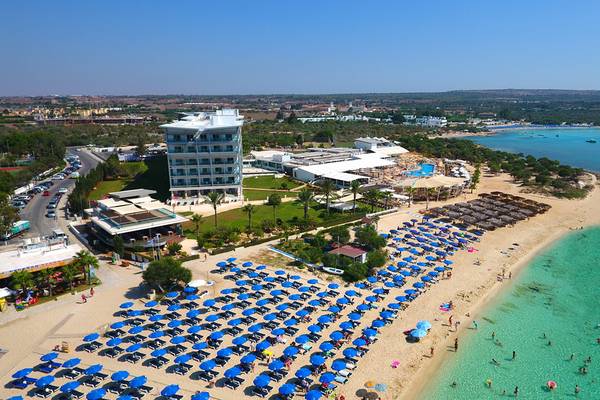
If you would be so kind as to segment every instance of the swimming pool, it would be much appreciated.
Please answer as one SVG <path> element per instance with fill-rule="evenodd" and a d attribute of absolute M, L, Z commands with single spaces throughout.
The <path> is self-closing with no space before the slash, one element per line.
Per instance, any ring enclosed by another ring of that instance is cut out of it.
<path fill-rule="evenodd" d="M 408 171 L 404 173 L 407 175 L 413 177 L 425 177 L 433 175 L 433 174 L 435 170 L 435 165 L 431 164 L 423 163 L 424 164 L 419 164 L 419 169 Z"/>

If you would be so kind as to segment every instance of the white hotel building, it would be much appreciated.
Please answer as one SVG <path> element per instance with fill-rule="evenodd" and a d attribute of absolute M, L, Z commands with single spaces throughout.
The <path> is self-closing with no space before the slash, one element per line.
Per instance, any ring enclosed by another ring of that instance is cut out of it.
<path fill-rule="evenodd" d="M 212 112 L 201 112 L 185 116 L 181 119 L 161 126 L 165 131 L 165 137 L 168 149 L 168 157 L 170 188 L 172 198 L 196 198 L 214 191 L 221 192 L 236 198 L 242 198 L 242 134 L 243 116 L 239 115 L 238 110 L 230 109 L 223 109 Z"/>

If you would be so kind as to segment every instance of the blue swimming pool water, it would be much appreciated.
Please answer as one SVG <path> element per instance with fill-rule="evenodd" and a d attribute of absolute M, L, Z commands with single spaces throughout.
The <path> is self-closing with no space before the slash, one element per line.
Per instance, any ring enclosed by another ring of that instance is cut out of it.
<path fill-rule="evenodd" d="M 514 398 L 513 393 L 515 386 L 519 387 L 519 399 L 600 399 L 600 345 L 595 340 L 600 337 L 600 304 L 599 296 L 600 271 L 600 227 L 570 234 L 533 260 L 504 293 L 477 318 L 479 329 L 470 329 L 457 354 L 452 353 L 443 364 L 425 392 L 420 398 L 426 400 L 446 399 L 451 400 L 490 399 Z M 558 388 L 550 393 L 544 386 L 549 379 L 558 382 Z M 588 356 L 593 360 L 587 367 L 589 371 L 585 376 L 579 372 Z M 581 386 L 581 393 L 575 398 L 575 385 Z M 492 379 L 492 387 L 488 388 L 485 383 L 487 379 Z M 516 351 L 516 358 L 512 361 L 512 351 Z M 498 360 L 499 365 L 493 365 L 492 359 Z M 492 331 L 498 341 L 492 340 Z M 450 386 L 454 382 L 458 384 L 454 387 Z"/>
<path fill-rule="evenodd" d="M 412 177 L 425 177 L 430 176 L 434 173 L 435 169 L 435 165 L 431 164 L 424 163 L 419 165 L 419 169 L 405 172 L 407 173 L 405 174 Z"/>

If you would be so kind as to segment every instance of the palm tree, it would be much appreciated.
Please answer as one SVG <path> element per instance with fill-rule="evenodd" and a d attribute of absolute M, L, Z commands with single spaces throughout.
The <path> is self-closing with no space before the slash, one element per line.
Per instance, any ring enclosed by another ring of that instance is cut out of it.
<path fill-rule="evenodd" d="M 242 211 L 246 213 L 248 217 L 248 228 L 249 230 L 252 229 L 252 215 L 256 210 L 255 211 L 255 206 L 252 204 L 246 204 L 243 208 L 242 206 Z"/>
<path fill-rule="evenodd" d="M 91 268 L 98 268 L 99 264 L 97 258 L 87 250 L 82 250 L 75 255 L 74 261 L 75 265 L 76 265 L 84 269 L 87 279 L 87 283 L 91 285 Z"/>
<path fill-rule="evenodd" d="M 412 203 L 413 197 L 416 190 L 414 187 L 406 187 L 404 190 L 408 197 L 408 205 L 410 206 Z"/>
<path fill-rule="evenodd" d="M 302 204 L 304 212 L 304 220 L 306 220 L 308 216 L 308 211 L 310 203 L 313 201 L 314 197 L 314 192 L 306 188 L 303 188 L 298 194 L 297 201 L 301 204 Z"/>
<path fill-rule="evenodd" d="M 429 201 L 430 195 L 432 195 L 434 194 L 436 189 L 434 188 L 427 188 L 425 189 L 426 201 L 426 210 L 428 210 L 429 206 Z"/>
<path fill-rule="evenodd" d="M 73 288 L 73 283 L 79 273 L 79 271 L 75 265 L 67 265 L 62 268 L 62 277 L 69 285 L 70 290 L 74 289 Z"/>
<path fill-rule="evenodd" d="M 380 198 L 384 200 L 384 206 L 386 210 L 388 207 L 389 201 L 392 197 L 392 193 L 387 191 L 383 192 L 380 192 Z"/>
<path fill-rule="evenodd" d="M 356 199 L 361 187 L 361 185 L 359 181 L 356 180 L 351 182 L 350 189 L 353 195 L 353 213 L 357 212 L 356 211 Z"/>
<path fill-rule="evenodd" d="M 221 203 L 224 198 L 224 194 L 219 192 L 212 192 L 208 193 L 207 197 L 210 203 L 211 203 L 214 210 L 214 222 L 215 228 L 217 225 L 217 208 Z"/>
<path fill-rule="evenodd" d="M 33 284 L 33 277 L 30 271 L 17 271 L 13 273 L 11 279 L 12 285 L 14 289 L 21 290 L 24 294 Z"/>
<path fill-rule="evenodd" d="M 326 179 L 321 181 L 319 185 L 320 191 L 325 197 L 326 201 L 326 211 L 328 215 L 330 211 L 330 201 L 333 196 L 336 189 L 336 188 L 335 184 L 330 180 Z"/>
<path fill-rule="evenodd" d="M 54 277 L 54 272 L 50 269 L 45 269 L 40 271 L 36 275 L 36 281 L 38 289 L 42 287 L 48 288 L 49 296 L 53 296 L 53 284 L 57 283 Z"/>
<path fill-rule="evenodd" d="M 371 213 L 373 213 L 377 202 L 380 197 L 380 192 L 374 189 L 371 189 L 362 196 L 368 201 L 368 202 L 371 206 Z"/>
<path fill-rule="evenodd" d="M 199 237 L 200 227 L 200 226 L 202 222 L 202 216 L 199 214 L 194 213 L 191 217 L 191 220 L 194 226 L 195 236 L 197 238 Z"/>
<path fill-rule="evenodd" d="M 274 222 L 276 222 L 276 208 L 281 205 L 281 197 L 278 193 L 273 193 L 268 197 L 267 202 L 266 204 L 272 207 L 273 207 L 273 212 Z"/>

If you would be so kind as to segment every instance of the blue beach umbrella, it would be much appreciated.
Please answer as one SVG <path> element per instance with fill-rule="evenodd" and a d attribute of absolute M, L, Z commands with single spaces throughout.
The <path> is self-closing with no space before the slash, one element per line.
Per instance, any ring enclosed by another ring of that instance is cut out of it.
<path fill-rule="evenodd" d="M 364 335 L 368 337 L 372 337 L 376 336 L 377 333 L 378 332 L 373 329 L 369 328 L 367 328 L 363 330 Z"/>
<path fill-rule="evenodd" d="M 291 318 L 285 321 L 284 320 L 284 325 L 290 327 L 298 324 L 298 322 L 295 318 Z"/>
<path fill-rule="evenodd" d="M 142 344 L 140 343 L 135 343 L 126 348 L 126 350 L 127 352 L 132 353 L 137 351 L 142 348 Z"/>
<path fill-rule="evenodd" d="M 303 379 L 311 375 L 311 370 L 305 367 L 301 367 L 303 368 L 298 369 L 295 375 L 297 378 L 302 379 Z"/>
<path fill-rule="evenodd" d="M 301 318 L 302 318 L 308 315 L 309 313 L 309 311 L 305 309 L 300 309 L 294 314 L 297 316 Z"/>
<path fill-rule="evenodd" d="M 170 343 L 176 345 L 183 343 L 186 341 L 186 338 L 182 336 L 176 336 L 171 338 Z"/>
<path fill-rule="evenodd" d="M 180 320 L 173 320 L 169 322 L 168 325 L 169 328 L 176 328 L 182 325 L 184 323 Z"/>
<path fill-rule="evenodd" d="M 305 400 L 320 400 L 321 396 L 322 398 L 322 393 L 320 390 L 316 390 L 316 389 L 308 392 L 305 396 Z"/>
<path fill-rule="evenodd" d="M 249 327 L 248 330 L 251 334 L 252 333 L 258 332 L 263 329 L 263 325 L 259 323 L 258 323 Z"/>
<path fill-rule="evenodd" d="M 63 363 L 62 367 L 67 368 L 72 368 L 80 364 L 81 363 L 81 359 L 79 358 L 71 358 Z"/>
<path fill-rule="evenodd" d="M 331 340 L 338 341 L 342 339 L 343 339 L 344 336 L 342 332 L 338 331 L 333 331 L 329 336 Z"/>
<path fill-rule="evenodd" d="M 357 310 L 363 312 L 364 312 L 370 309 L 370 307 L 366 304 L 361 304 L 357 306 Z"/>
<path fill-rule="evenodd" d="M 156 339 L 161 337 L 164 336 L 164 332 L 160 330 L 152 332 L 151 332 L 148 337 L 152 339 Z"/>
<path fill-rule="evenodd" d="M 235 366 L 233 367 L 228 369 L 224 372 L 224 376 L 229 379 L 234 378 L 240 375 L 242 371 L 241 370 L 239 367 Z"/>
<path fill-rule="evenodd" d="M 238 259 L 234 257 L 230 257 L 226 260 L 228 263 L 232 263 L 236 261 Z"/>
<path fill-rule="evenodd" d="M 151 356 L 156 358 L 164 356 L 167 352 L 167 350 L 163 348 L 159 348 L 151 352 Z"/>
<path fill-rule="evenodd" d="M 221 331 L 215 331 L 214 333 L 213 331 L 209 337 L 213 340 L 217 340 L 221 339 L 224 335 L 225 334 Z"/>
<path fill-rule="evenodd" d="M 306 282 L 309 284 L 313 285 L 318 284 L 319 280 L 318 282 L 318 279 L 310 279 Z"/>
<path fill-rule="evenodd" d="M 35 386 L 39 388 L 43 388 L 51 384 L 55 379 L 55 377 L 51 375 L 47 375 L 40 378 L 35 382 Z"/>
<path fill-rule="evenodd" d="M 69 393 L 73 391 L 78 388 L 81 384 L 80 382 L 76 381 L 71 381 L 64 384 L 60 387 L 60 391 L 63 393 Z"/>
<path fill-rule="evenodd" d="M 174 395 L 178 392 L 180 388 L 178 385 L 172 384 L 163 388 L 161 392 L 161 395 L 166 397 L 170 397 Z"/>
<path fill-rule="evenodd" d="M 290 281 L 285 281 L 281 283 L 281 286 L 284 288 L 291 288 L 293 285 L 294 284 Z"/>
<path fill-rule="evenodd" d="M 208 299 L 203 302 L 203 306 L 207 307 L 211 307 L 215 305 L 216 303 L 217 302 L 213 299 Z"/>
<path fill-rule="evenodd" d="M 232 340 L 232 343 L 235 345 L 242 345 L 247 342 L 248 339 L 244 336 L 238 336 Z"/>
<path fill-rule="evenodd" d="M 284 356 L 288 357 L 292 357 L 296 355 L 299 351 L 297 347 L 293 346 L 288 346 L 283 352 Z"/>
<path fill-rule="evenodd" d="M 159 314 L 157 314 L 150 316 L 149 319 L 150 322 L 157 322 L 165 318 L 164 316 Z"/>
<path fill-rule="evenodd" d="M 317 320 L 318 322 L 322 324 L 326 324 L 331 322 L 331 317 L 327 315 L 321 315 Z"/>
<path fill-rule="evenodd" d="M 272 321 L 278 318 L 278 317 L 276 313 L 270 313 L 263 316 L 263 317 L 265 321 Z"/>
<path fill-rule="evenodd" d="M 228 264 L 226 262 L 222 261 L 218 262 L 216 264 L 217 267 L 223 268 L 227 266 Z"/>
<path fill-rule="evenodd" d="M 134 303 L 132 302 L 126 302 L 122 303 L 119 307 L 122 309 L 128 309 L 132 307 L 133 307 Z"/>
<path fill-rule="evenodd" d="M 358 347 L 362 347 L 366 345 L 366 341 L 365 340 L 361 338 L 356 338 L 352 343 L 353 345 Z"/>
<path fill-rule="evenodd" d="M 186 317 L 191 318 L 195 318 L 201 314 L 200 310 L 196 309 L 192 309 L 186 313 Z"/>
<path fill-rule="evenodd" d="M 271 347 L 271 343 L 269 341 L 265 340 L 263 340 L 256 345 L 256 350 L 261 351 L 263 351 Z"/>
<path fill-rule="evenodd" d="M 256 356 L 253 354 L 247 354 L 241 358 L 240 361 L 243 364 L 248 364 L 252 363 L 256 360 Z"/>
<path fill-rule="evenodd" d="M 180 304 L 176 303 L 171 305 L 167 308 L 168 311 L 173 312 L 178 310 L 182 308 L 182 306 Z"/>
<path fill-rule="evenodd" d="M 319 347 L 320 350 L 324 352 L 326 352 L 331 351 L 334 347 L 334 345 L 330 342 L 326 341 L 322 343 L 321 343 Z"/>
<path fill-rule="evenodd" d="M 136 389 L 134 388 L 138 388 L 146 384 L 147 380 L 147 377 L 142 375 L 132 379 L 129 384 L 130 387 Z"/>
<path fill-rule="evenodd" d="M 340 307 L 336 306 L 333 306 L 329 307 L 327 311 L 333 313 L 337 313 L 341 311 Z M 330 317 L 326 316 L 324 316 L 328 318 Z"/>
<path fill-rule="evenodd" d="M 103 399 L 107 392 L 104 388 L 98 388 L 89 392 L 86 397 L 87 400 L 99 400 Z"/>
<path fill-rule="evenodd" d="M 104 367 L 100 364 L 94 364 L 84 370 L 84 374 L 89 376 L 90 375 L 94 375 L 100 372 L 103 368 Z"/>
<path fill-rule="evenodd" d="M 280 395 L 287 396 L 293 394 L 295 391 L 295 385 L 294 385 L 287 383 L 280 387 L 278 391 Z"/>
<path fill-rule="evenodd" d="M 183 354 L 178 356 L 174 359 L 174 362 L 177 364 L 184 364 L 191 360 L 191 355 L 187 354 Z"/>
<path fill-rule="evenodd" d="M 421 338 L 426 336 L 427 334 L 427 332 L 425 330 L 421 329 L 415 329 L 410 332 L 410 335 L 416 338 Z"/>
<path fill-rule="evenodd" d="M 284 364 L 281 360 L 277 359 L 274 359 L 268 366 L 269 370 L 273 371 L 277 371 L 283 368 L 284 368 Z"/>
<path fill-rule="evenodd" d="M 276 310 L 280 311 L 284 311 L 289 308 L 289 305 L 286 303 L 282 303 L 284 304 L 280 304 L 274 308 L 276 308 Z"/>
<path fill-rule="evenodd" d="M 86 335 L 83 339 L 84 342 L 92 342 L 98 339 L 101 336 L 97 333 L 93 333 Z"/>
<path fill-rule="evenodd" d="M 166 292 L 165 297 L 170 298 L 175 298 L 179 296 L 179 293 L 175 291 L 172 291 L 167 293 Z"/>
<path fill-rule="evenodd" d="M 431 329 L 432 325 L 429 321 L 425 320 L 419 320 L 416 325 L 417 329 L 419 329 L 426 330 Z"/>
<path fill-rule="evenodd" d="M 353 321 L 356 321 L 361 319 L 361 314 L 352 312 L 348 316 L 348 318 Z"/>
<path fill-rule="evenodd" d="M 348 321 L 343 321 L 345 322 L 340 323 L 339 327 L 343 330 L 349 330 L 353 329 L 353 325 L 352 323 Z"/>
<path fill-rule="evenodd" d="M 212 360 L 208 360 L 203 362 L 200 364 L 200 369 L 204 370 L 205 371 L 210 371 L 216 367 L 216 363 Z"/>
<path fill-rule="evenodd" d="M 339 288 L 339 284 L 335 283 L 330 283 L 329 285 L 328 283 L 328 288 L 331 289 L 337 289 Z"/>
<path fill-rule="evenodd" d="M 220 349 L 217 353 L 217 356 L 223 358 L 230 358 L 233 353 L 232 349 L 230 348 L 222 348 L 224 349 Z"/>
<path fill-rule="evenodd" d="M 285 329 L 281 328 L 276 328 L 272 330 L 271 333 L 273 336 L 277 336 L 285 334 Z"/>
<path fill-rule="evenodd" d="M 321 331 L 322 329 L 319 325 L 315 324 L 313 324 L 309 326 L 308 327 L 309 332 L 313 333 L 317 333 Z"/>
<path fill-rule="evenodd" d="M 128 330 L 128 333 L 134 335 L 141 333 L 144 329 L 142 326 L 134 326 Z"/>
<path fill-rule="evenodd" d="M 129 373 L 128 372 L 124 370 L 121 370 L 116 372 L 111 375 L 111 379 L 116 382 L 125 380 L 129 375 Z"/>
<path fill-rule="evenodd" d="M 254 379 L 253 384 L 258 387 L 263 387 L 268 386 L 268 385 L 270 382 L 270 377 L 264 374 L 261 374 Z"/>
<path fill-rule="evenodd" d="M 195 394 L 191 396 L 191 400 L 208 400 L 210 399 L 210 395 L 209 392 L 203 391 L 205 392 L 200 392 Z"/>
<path fill-rule="evenodd" d="M 346 369 L 347 365 L 345 361 L 341 360 L 335 360 L 332 364 L 332 369 L 336 371 L 338 371 Z"/>
<path fill-rule="evenodd" d="M 319 379 L 319 381 L 326 384 L 332 382 L 335 378 L 335 374 L 334 374 L 330 372 L 325 372 Z"/>
<path fill-rule="evenodd" d="M 325 358 L 320 355 L 316 354 L 313 354 L 310 358 L 310 362 L 312 365 L 317 366 L 321 365 L 325 363 Z"/>
<path fill-rule="evenodd" d="M 275 273 L 277 275 L 284 275 L 287 273 L 283 270 L 276 270 Z"/>
<path fill-rule="evenodd" d="M 197 342 L 191 347 L 195 350 L 202 350 L 207 348 L 208 346 L 209 345 L 205 342 Z"/>
<path fill-rule="evenodd" d="M 358 353 L 356 349 L 351 347 L 348 348 L 347 348 L 343 351 L 343 355 L 346 357 L 351 358 L 355 357 Z"/>
<path fill-rule="evenodd" d="M 120 338 L 112 338 L 114 339 L 110 339 L 106 344 L 111 347 L 113 347 L 117 346 L 122 343 L 122 339 Z"/>
<path fill-rule="evenodd" d="M 215 314 L 210 314 L 212 315 L 209 315 L 204 319 L 208 322 L 214 322 L 220 319 L 221 317 L 219 315 Z"/>
<path fill-rule="evenodd" d="M 306 343 L 310 340 L 308 336 L 306 335 L 301 335 L 297 337 L 296 337 L 295 341 L 296 343 L 301 345 Z"/>
<path fill-rule="evenodd" d="M 48 362 L 52 361 L 58 357 L 58 353 L 54 352 L 50 352 L 40 357 L 40 360 L 43 362 Z"/>
<path fill-rule="evenodd" d="M 29 375 L 34 370 L 31 368 L 25 368 L 15 372 L 12 376 L 12 378 L 17 379 L 21 379 Z"/>
<path fill-rule="evenodd" d="M 423 288 L 426 286 L 421 282 L 417 282 L 412 285 L 412 286 L 416 288 Z"/>

